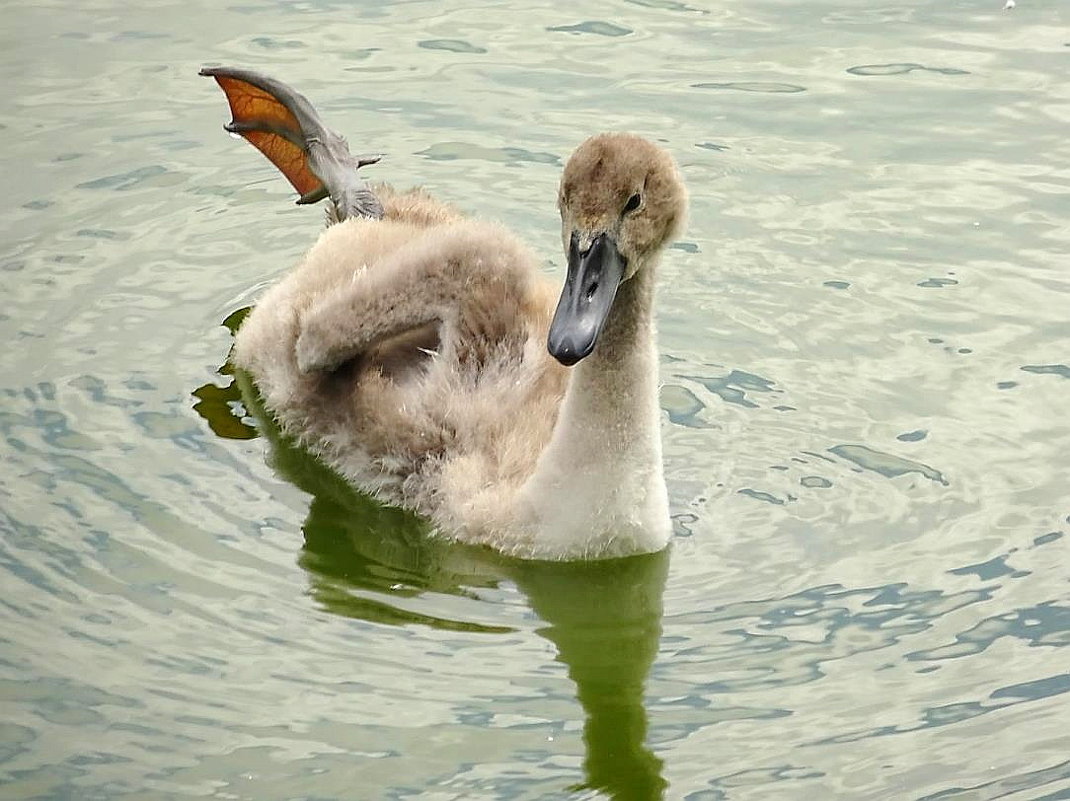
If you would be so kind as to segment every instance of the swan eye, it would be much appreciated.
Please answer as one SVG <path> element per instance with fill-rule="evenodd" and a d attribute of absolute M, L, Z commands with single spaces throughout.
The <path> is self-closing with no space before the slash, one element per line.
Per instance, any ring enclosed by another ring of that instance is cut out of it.
<path fill-rule="evenodd" d="M 642 201 L 641 195 L 638 193 L 634 193 L 628 200 L 623 210 L 623 213 L 627 214 L 639 208 Z"/>

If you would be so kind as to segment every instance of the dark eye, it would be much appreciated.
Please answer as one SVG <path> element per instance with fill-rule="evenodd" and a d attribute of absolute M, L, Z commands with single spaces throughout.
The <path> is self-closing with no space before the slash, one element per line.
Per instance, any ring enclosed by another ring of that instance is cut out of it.
<path fill-rule="evenodd" d="M 642 199 L 640 193 L 634 193 L 628 200 L 623 210 L 623 213 L 628 213 L 634 211 L 640 206 Z"/>

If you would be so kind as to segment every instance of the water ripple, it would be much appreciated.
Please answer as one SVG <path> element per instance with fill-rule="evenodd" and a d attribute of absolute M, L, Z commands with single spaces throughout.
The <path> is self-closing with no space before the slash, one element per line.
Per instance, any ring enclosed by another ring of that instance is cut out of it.
<path fill-rule="evenodd" d="M 591 34 L 606 37 L 614 38 L 626 36 L 634 32 L 631 29 L 605 21 L 593 20 L 574 24 L 548 27 L 547 31 L 581 34 Z"/>
<path fill-rule="evenodd" d="M 692 84 L 692 88 L 716 90 L 729 90 L 759 93 L 784 94 L 792 94 L 806 91 L 806 87 L 787 83 L 763 82 L 749 81 L 751 82 L 708 82 Z"/>
<path fill-rule="evenodd" d="M 894 478 L 911 473 L 917 473 L 928 479 L 946 486 L 950 484 L 941 472 L 925 464 L 882 452 L 867 446 L 846 444 L 832 447 L 829 451 L 857 465 L 863 469 L 873 471 L 890 478 Z"/>
<path fill-rule="evenodd" d="M 965 787 L 959 786 L 919 798 L 918 801 L 993 801 L 1015 795 L 1025 791 L 1047 788 L 1056 791 L 1042 797 L 1044 801 L 1056 801 L 1067 796 L 1070 791 L 1064 784 L 1070 781 L 1070 760 L 1044 768 L 1020 772 L 1015 775 Z M 1050 788 L 1052 784 L 1064 785 Z"/>
<path fill-rule="evenodd" d="M 429 50 L 438 50 L 464 54 L 483 54 L 488 52 L 486 48 L 477 46 L 463 40 L 449 39 L 434 39 L 432 40 L 423 40 L 417 43 L 418 47 Z"/>
<path fill-rule="evenodd" d="M 1070 692 L 1070 674 L 1061 674 L 1034 681 L 1005 686 L 993 691 L 982 701 L 966 701 L 921 709 L 919 721 L 912 724 L 886 725 L 842 734 L 809 742 L 807 746 L 854 743 L 868 739 L 897 735 L 961 723 L 1017 705 L 1054 697 Z"/>
<path fill-rule="evenodd" d="M 1062 797 L 1066 791 L 1066 591 L 1070 430 L 1065 420 L 1067 106 L 1065 21 L 1057 4 L 1020 3 L 1019 11 L 933 2 L 857 9 L 824 0 L 711 5 L 679 0 L 632 0 L 614 18 L 590 5 L 367 3 L 314 0 L 212 6 L 185 5 L 13 0 L 5 9 L 19 31 L 0 52 L 11 108 L 1 123 L 8 204 L 0 213 L 0 327 L 10 346 L 0 353 L 0 704 L 0 779 L 5 797 L 108 799 L 215 795 L 251 798 L 423 796 L 798 799 Z M 233 374 L 217 372 L 232 343 L 218 320 L 252 301 L 310 246 L 322 218 L 292 205 L 292 191 L 262 159 L 218 134 L 226 103 L 195 71 L 207 59 L 258 67 L 294 83 L 358 149 L 388 152 L 373 178 L 421 186 L 527 239 L 551 275 L 563 275 L 554 198 L 563 160 L 588 131 L 634 129 L 661 140 L 677 156 L 691 192 L 690 229 L 658 269 L 664 453 L 675 535 L 671 554 L 630 564 L 576 568 L 515 564 L 443 545 L 407 516 L 362 501 L 261 432 Z"/>
<path fill-rule="evenodd" d="M 969 71 L 955 68 L 941 67 L 930 67 L 915 63 L 892 63 L 890 64 L 876 64 L 856 66 L 847 69 L 848 73 L 856 75 L 873 76 L 901 75 L 916 71 L 924 71 L 947 75 L 969 75 Z"/>

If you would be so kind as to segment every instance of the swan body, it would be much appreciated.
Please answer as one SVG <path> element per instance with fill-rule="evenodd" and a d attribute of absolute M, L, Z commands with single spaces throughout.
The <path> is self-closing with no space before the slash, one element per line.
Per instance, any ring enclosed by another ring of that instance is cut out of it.
<path fill-rule="evenodd" d="M 263 295 L 237 334 L 233 360 L 250 374 L 280 426 L 365 493 L 428 517 L 442 536 L 532 559 L 600 558 L 661 550 L 671 531 L 661 455 L 657 357 L 653 308 L 656 261 L 662 249 L 683 225 L 687 195 L 671 157 L 649 141 L 629 134 L 600 134 L 579 145 L 564 170 L 558 201 L 570 271 L 563 291 L 543 278 L 529 249 L 504 227 L 467 218 L 420 190 L 401 192 L 384 185 L 359 188 L 378 203 L 375 213 L 337 214 L 345 220 L 327 228 L 297 267 Z"/>

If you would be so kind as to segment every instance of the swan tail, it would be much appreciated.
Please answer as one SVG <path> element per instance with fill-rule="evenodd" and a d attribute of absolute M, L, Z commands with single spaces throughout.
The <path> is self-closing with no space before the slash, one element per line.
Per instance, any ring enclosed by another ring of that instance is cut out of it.
<path fill-rule="evenodd" d="M 352 156 L 345 139 L 325 126 L 312 104 L 302 95 L 283 82 L 252 70 L 229 67 L 207 67 L 200 70 L 200 75 L 214 78 L 226 95 L 233 118 L 223 129 L 245 138 L 279 169 L 300 195 L 297 204 L 314 203 L 329 197 L 333 208 L 328 210 L 328 224 L 356 217 L 382 219 L 384 212 L 381 201 L 357 172 L 361 167 L 379 162 L 381 155 Z"/>

